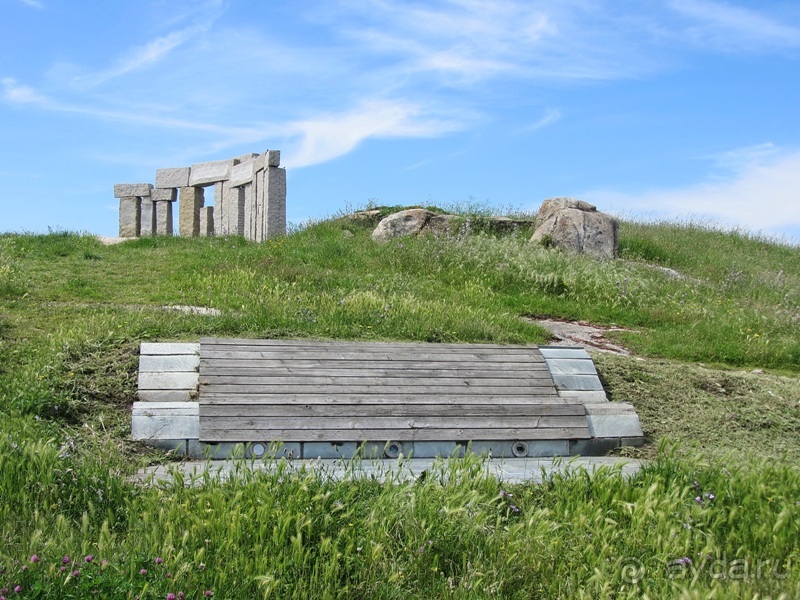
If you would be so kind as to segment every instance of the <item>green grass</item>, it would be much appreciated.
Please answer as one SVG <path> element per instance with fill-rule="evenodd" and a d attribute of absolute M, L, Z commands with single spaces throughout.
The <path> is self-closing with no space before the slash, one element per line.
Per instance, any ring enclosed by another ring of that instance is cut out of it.
<path fill-rule="evenodd" d="M 739 233 L 724 233 L 692 224 L 622 223 L 620 260 L 600 262 L 528 245 L 529 231 L 502 236 L 476 226 L 447 234 L 373 244 L 369 225 L 338 218 L 308 226 L 283 239 L 258 245 L 239 238 L 138 240 L 106 247 L 91 237 L 67 233 L 0 236 L 0 590 L 9 597 L 88 598 L 164 598 L 170 593 L 199 597 L 208 589 L 218 598 L 285 597 L 731 598 L 800 597 L 800 475 L 798 471 L 800 420 L 800 249 Z M 164 455 L 129 442 L 130 405 L 135 398 L 138 345 L 143 341 L 192 340 L 209 335 L 329 339 L 452 342 L 545 343 L 548 335 L 524 316 L 578 319 L 631 329 L 614 335 L 634 351 L 634 357 L 597 356 L 596 363 L 610 397 L 635 404 L 650 444 L 635 452 L 654 461 L 631 481 L 611 472 L 592 478 L 580 473 L 532 484 L 504 487 L 483 475 L 475 456 L 445 464 L 423 482 L 328 481 L 312 472 L 291 473 L 279 462 L 266 474 L 242 470 L 229 482 L 212 479 L 143 486 L 128 480 L 142 462 L 164 460 Z M 162 308 L 173 304 L 220 308 L 222 316 L 188 315 Z M 666 439 L 680 442 L 675 448 L 657 450 Z M 491 214 L 478 211 L 471 224 Z"/>

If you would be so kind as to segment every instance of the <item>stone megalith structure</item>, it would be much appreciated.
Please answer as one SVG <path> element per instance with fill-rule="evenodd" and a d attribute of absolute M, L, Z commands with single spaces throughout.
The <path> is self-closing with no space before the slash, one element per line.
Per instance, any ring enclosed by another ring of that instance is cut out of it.
<path fill-rule="evenodd" d="M 241 235 L 251 240 L 260 241 L 286 234 L 286 170 L 280 167 L 280 150 L 268 150 L 262 154 L 251 153 L 229 159 L 194 164 L 190 167 L 157 169 L 155 184 L 117 184 L 114 189 L 116 197 L 120 199 L 120 237 L 131 237 L 160 235 L 173 236 L 173 204 L 178 202 L 178 223 L 179 235 L 186 237 L 222 235 Z M 214 206 L 205 206 L 204 187 L 214 187 Z"/>
<path fill-rule="evenodd" d="M 537 216 L 537 226 L 529 242 L 543 244 L 577 253 L 590 255 L 602 259 L 614 259 L 618 252 L 618 221 L 615 217 L 599 211 L 595 206 L 583 201 L 571 198 L 552 198 L 544 201 Z"/>

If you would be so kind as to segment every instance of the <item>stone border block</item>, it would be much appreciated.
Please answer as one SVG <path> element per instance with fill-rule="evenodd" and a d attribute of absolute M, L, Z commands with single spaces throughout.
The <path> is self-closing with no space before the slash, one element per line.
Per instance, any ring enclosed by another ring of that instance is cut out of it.
<path fill-rule="evenodd" d="M 190 167 L 183 167 L 181 168 L 156 169 L 155 188 L 177 188 L 189 186 L 190 171 Z"/>
<path fill-rule="evenodd" d="M 151 201 L 166 201 L 173 202 L 177 200 L 177 189 L 171 188 L 156 188 L 151 191 L 150 195 Z"/>
<path fill-rule="evenodd" d="M 149 183 L 133 183 L 129 184 L 114 184 L 114 197 L 118 198 L 131 197 L 148 197 L 153 189 L 153 185 Z"/>

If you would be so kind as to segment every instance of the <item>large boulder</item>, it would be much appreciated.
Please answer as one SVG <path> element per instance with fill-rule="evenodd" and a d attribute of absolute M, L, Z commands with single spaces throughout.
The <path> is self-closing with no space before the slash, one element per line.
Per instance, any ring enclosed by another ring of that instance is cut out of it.
<path fill-rule="evenodd" d="M 530 241 L 578 253 L 590 255 L 603 259 L 611 259 L 617 257 L 618 247 L 618 220 L 612 216 L 597 210 L 595 206 L 583 201 L 570 198 L 552 198 L 544 201 L 537 215 L 537 226 Z"/>
<path fill-rule="evenodd" d="M 372 234 L 372 239 L 381 242 L 385 242 L 395 238 L 419 234 L 428 223 L 436 214 L 431 211 L 420 208 L 414 208 L 401 211 L 390 215 L 381 220 Z"/>

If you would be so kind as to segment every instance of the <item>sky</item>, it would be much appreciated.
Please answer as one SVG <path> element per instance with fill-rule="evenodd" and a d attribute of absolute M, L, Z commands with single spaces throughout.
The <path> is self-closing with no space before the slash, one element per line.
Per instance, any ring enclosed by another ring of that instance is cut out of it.
<path fill-rule="evenodd" d="M 626 219 L 691 221 L 800 243 L 800 4 L 795 0 L 327 0 L 280 2 L 233 0 L 156 0 L 85 2 L 70 0 L 0 0 L 0 177 L 0 232 L 84 231 L 107 236 L 117 235 L 119 206 L 113 195 L 114 183 L 154 182 L 156 170 L 278 148 L 288 178 L 287 215 L 294 225 L 374 204 L 471 205 L 518 211 L 536 210 L 545 198 L 569 195 Z"/>

